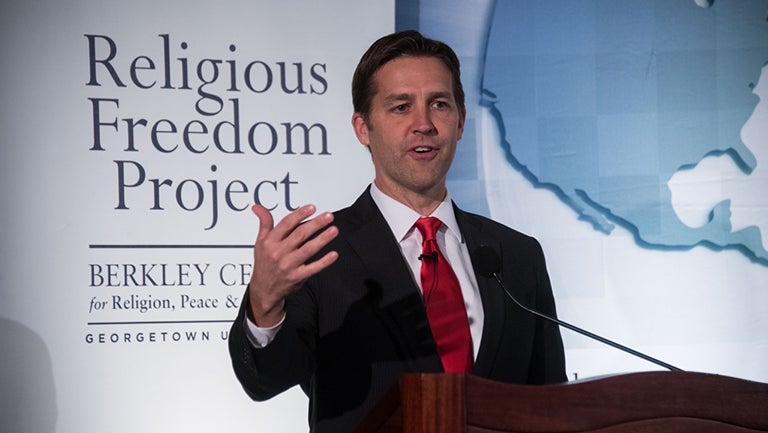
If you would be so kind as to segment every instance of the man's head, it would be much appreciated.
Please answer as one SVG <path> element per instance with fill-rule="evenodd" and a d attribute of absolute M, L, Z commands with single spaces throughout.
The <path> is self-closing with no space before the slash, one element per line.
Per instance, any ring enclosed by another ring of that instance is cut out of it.
<path fill-rule="evenodd" d="M 352 125 L 359 141 L 370 150 L 375 171 L 374 183 L 384 193 L 409 206 L 423 215 L 428 215 L 445 196 L 447 174 L 463 132 L 465 119 L 464 96 L 459 77 L 459 63 L 453 51 L 443 43 L 425 38 L 418 33 L 410 31 L 387 36 L 375 42 L 361 60 L 353 80 L 353 96 L 355 111 L 352 117 Z"/>
<path fill-rule="evenodd" d="M 421 57 L 433 57 L 438 59 L 447 67 L 451 74 L 453 83 L 453 91 L 457 106 L 463 111 L 465 111 L 464 93 L 460 78 L 460 63 L 454 51 L 445 43 L 425 37 L 415 30 L 407 30 L 382 37 L 372 44 L 362 57 L 355 71 L 352 82 L 352 95 L 354 111 L 361 114 L 366 120 L 370 112 L 371 101 L 377 90 L 373 76 L 386 63 L 402 56 Z"/>

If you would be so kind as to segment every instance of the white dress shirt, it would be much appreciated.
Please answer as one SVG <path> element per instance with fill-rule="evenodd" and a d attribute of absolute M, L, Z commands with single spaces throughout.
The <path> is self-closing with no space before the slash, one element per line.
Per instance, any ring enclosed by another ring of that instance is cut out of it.
<path fill-rule="evenodd" d="M 402 254 L 409 267 L 413 280 L 422 291 L 420 277 L 421 262 L 418 258 L 422 251 L 422 234 L 413 226 L 417 219 L 427 216 L 437 217 L 443 223 L 436 234 L 436 240 L 441 252 L 453 269 L 459 282 L 467 313 L 473 345 L 474 354 L 476 358 L 479 349 L 484 320 L 484 313 L 477 282 L 474 273 L 468 249 L 465 243 L 456 220 L 452 203 L 448 194 L 435 211 L 430 215 L 421 215 L 410 208 L 386 195 L 372 183 L 371 188 L 371 196 L 381 212 L 398 242 Z"/>
<path fill-rule="evenodd" d="M 421 262 L 418 258 L 422 251 L 422 237 L 420 231 L 413 226 L 417 219 L 426 216 L 438 217 L 443 223 L 436 235 L 438 246 L 455 273 L 460 284 L 469 322 L 475 358 L 478 352 L 483 329 L 484 313 L 477 282 L 474 274 L 468 249 L 459 229 L 450 197 L 447 195 L 443 201 L 431 215 L 420 215 L 410 208 L 385 194 L 372 183 L 370 190 L 372 198 L 384 217 L 395 237 L 417 287 L 421 288 L 420 274 Z M 247 324 L 249 341 L 257 348 L 265 347 L 274 337 L 282 325 L 282 321 L 272 328 L 260 328 L 248 319 Z"/>

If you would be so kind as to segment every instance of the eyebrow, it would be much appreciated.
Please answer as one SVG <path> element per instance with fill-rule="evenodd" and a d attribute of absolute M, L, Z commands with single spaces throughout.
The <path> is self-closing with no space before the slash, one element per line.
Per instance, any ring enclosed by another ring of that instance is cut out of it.
<path fill-rule="evenodd" d="M 406 93 L 400 93 L 398 94 L 393 94 L 389 95 L 384 98 L 385 103 L 391 103 L 403 101 L 410 101 L 412 98 L 412 96 Z"/>
<path fill-rule="evenodd" d="M 389 95 L 384 98 L 385 103 L 390 103 L 404 101 L 409 101 L 413 99 L 413 95 L 406 93 L 398 93 Z M 437 99 L 443 98 L 448 99 L 452 99 L 452 92 L 435 92 L 430 94 L 429 94 L 427 99 L 431 101 Z"/>

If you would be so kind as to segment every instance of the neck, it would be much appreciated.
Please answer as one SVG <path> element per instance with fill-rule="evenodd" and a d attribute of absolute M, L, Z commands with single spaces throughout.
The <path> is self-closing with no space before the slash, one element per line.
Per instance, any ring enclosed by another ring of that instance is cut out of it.
<path fill-rule="evenodd" d="M 447 189 L 444 183 L 428 189 L 424 191 L 414 191 L 402 188 L 398 189 L 392 189 L 383 187 L 381 183 L 374 179 L 375 186 L 383 193 L 393 199 L 401 203 L 423 216 L 428 216 L 432 214 L 442 202 L 445 198 L 447 194 Z"/>

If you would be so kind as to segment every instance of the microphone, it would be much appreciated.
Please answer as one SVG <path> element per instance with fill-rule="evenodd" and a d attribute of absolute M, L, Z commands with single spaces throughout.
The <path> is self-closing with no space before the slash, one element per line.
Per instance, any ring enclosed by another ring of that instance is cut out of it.
<path fill-rule="evenodd" d="M 438 255 L 437 251 L 433 251 L 432 253 L 428 254 L 420 254 L 418 257 L 419 260 L 422 261 L 426 259 L 435 262 L 438 260 Z"/>
<path fill-rule="evenodd" d="M 645 360 L 672 371 L 683 371 L 683 370 L 662 361 L 615 342 L 558 319 L 547 315 L 522 305 L 507 289 L 499 277 L 499 273 L 501 269 L 501 262 L 497 253 L 490 246 L 481 246 L 475 252 L 473 261 L 475 268 L 479 274 L 485 277 L 493 277 L 509 298 L 520 308 L 534 315 L 583 335 L 620 350 Z"/>

